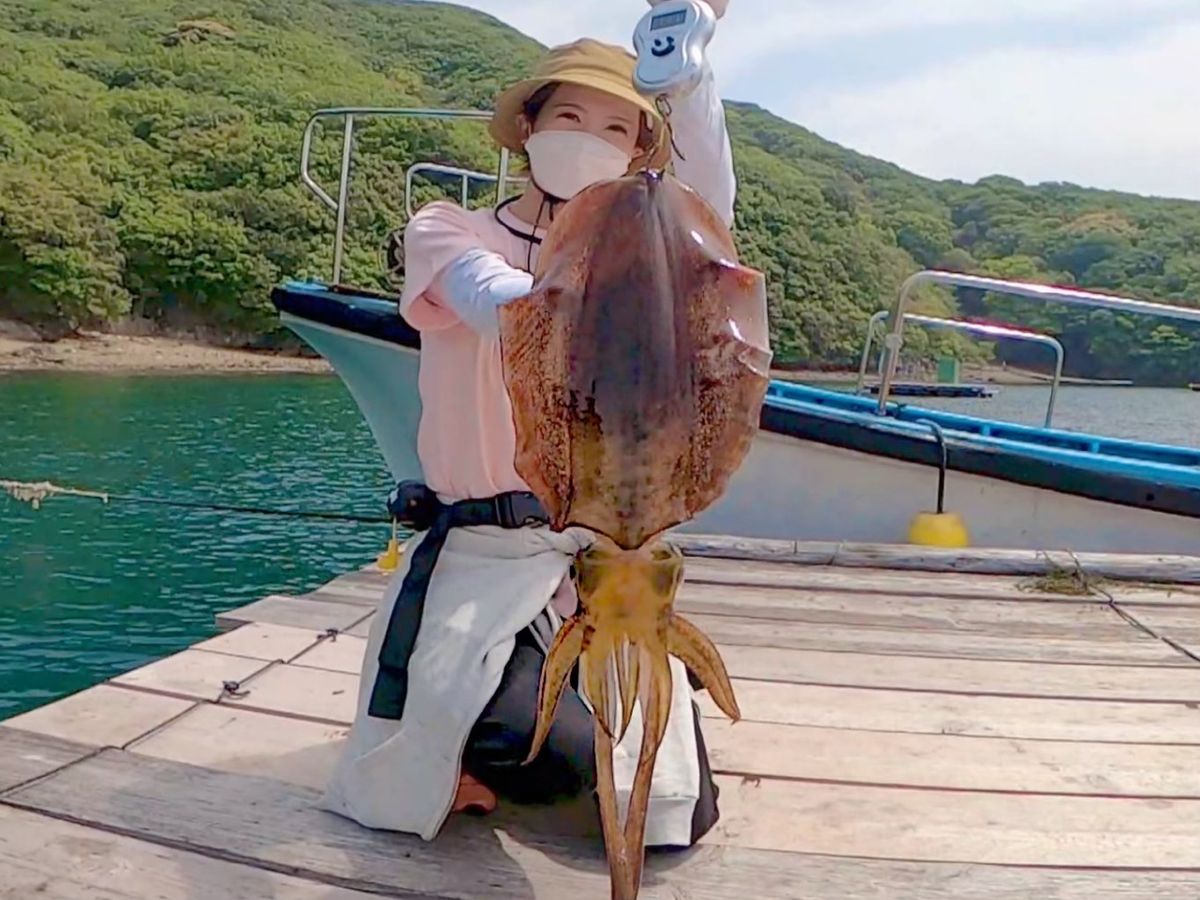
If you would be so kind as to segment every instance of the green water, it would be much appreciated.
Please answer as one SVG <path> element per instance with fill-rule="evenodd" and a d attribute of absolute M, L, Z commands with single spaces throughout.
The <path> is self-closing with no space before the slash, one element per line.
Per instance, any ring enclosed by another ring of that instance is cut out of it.
<path fill-rule="evenodd" d="M 386 541 L 388 527 L 185 510 L 68 498 L 51 498 L 37 512 L 0 494 L 0 720 L 178 650 L 215 633 L 214 614 L 273 592 L 295 593 L 372 560 Z M 336 378 L 307 376 L 169 378 L 20 375 L 0 377 L 0 479 L 39 480 L 183 500 L 381 515 L 389 483 L 381 455 L 347 391 Z"/>

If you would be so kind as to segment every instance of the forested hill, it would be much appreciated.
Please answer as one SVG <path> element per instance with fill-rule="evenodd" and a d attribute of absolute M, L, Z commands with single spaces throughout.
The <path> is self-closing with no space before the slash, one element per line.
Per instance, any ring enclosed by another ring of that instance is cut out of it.
<path fill-rule="evenodd" d="M 276 328 L 268 290 L 284 276 L 328 276 L 333 217 L 298 184 L 297 161 L 301 129 L 311 109 L 331 105 L 487 107 L 498 88 L 527 71 L 542 47 L 487 15 L 444 4 L 355 0 L 121 0 L 0 0 L 0 316 L 17 316 L 55 330 L 137 315 L 174 327 L 202 324 L 245 335 Z M 1155 300 L 1200 301 L 1200 204 L 1050 185 L 1032 187 L 998 176 L 971 185 L 922 179 L 884 162 L 846 150 L 750 104 L 728 104 L 740 185 L 736 235 L 747 261 L 768 273 L 777 359 L 783 363 L 841 366 L 856 360 L 866 318 L 890 299 L 903 276 L 921 266 L 937 266 L 1117 290 Z M 934 309 L 1020 322 L 1061 335 L 1074 374 L 1172 382 L 1200 379 L 1200 332 L 1180 325 L 966 295 L 950 298 L 931 293 L 923 299 Z M 417 158 L 491 169 L 493 154 L 482 126 L 374 120 L 360 129 L 352 188 L 348 280 L 379 286 L 378 243 L 403 222 L 403 173 Z M 318 168 L 328 185 L 335 182 L 339 136 L 334 128 L 317 146 Z"/>

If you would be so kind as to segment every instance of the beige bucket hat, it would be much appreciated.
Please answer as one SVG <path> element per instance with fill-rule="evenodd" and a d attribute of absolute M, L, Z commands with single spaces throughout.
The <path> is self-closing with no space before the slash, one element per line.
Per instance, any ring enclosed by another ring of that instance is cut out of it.
<path fill-rule="evenodd" d="M 519 120 L 529 99 L 541 88 L 552 83 L 570 83 L 597 89 L 632 103 L 645 113 L 652 130 L 653 142 L 647 160 L 638 165 L 662 170 L 670 160 L 670 143 L 665 123 L 651 100 L 638 92 L 632 83 L 636 57 L 621 48 L 591 39 L 581 40 L 552 49 L 539 65 L 532 76 L 511 86 L 497 97 L 489 130 L 494 139 L 503 147 L 515 152 L 523 152 L 523 136 Z"/>

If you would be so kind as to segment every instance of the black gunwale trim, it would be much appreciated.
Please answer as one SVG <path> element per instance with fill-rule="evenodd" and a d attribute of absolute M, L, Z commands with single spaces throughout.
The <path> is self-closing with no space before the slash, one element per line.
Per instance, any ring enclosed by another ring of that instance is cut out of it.
<path fill-rule="evenodd" d="M 420 349 L 420 334 L 399 314 L 398 302 L 395 298 L 358 291 L 352 293 L 347 291 L 296 289 L 280 286 L 272 290 L 271 299 L 278 311 L 301 318 L 414 349 Z M 383 315 L 374 310 L 355 307 L 349 300 L 352 296 L 375 301 L 386 302 L 395 306 L 395 314 Z"/>
<path fill-rule="evenodd" d="M 952 432 L 947 438 L 948 462 L 950 470 L 1120 505 L 1200 520 L 1200 489 L 1155 482 L 977 446 L 955 439 Z M 818 410 L 796 410 L 773 405 L 768 401 L 763 407 L 759 423 L 765 431 L 797 439 L 931 467 L 937 467 L 940 457 L 936 445 L 926 437 L 872 428 L 823 414 Z M 343 290 L 291 289 L 284 285 L 273 289 L 271 298 L 278 311 L 419 351 L 421 335 L 399 315 L 360 308 L 345 300 L 352 295 L 395 303 L 393 298 Z"/>

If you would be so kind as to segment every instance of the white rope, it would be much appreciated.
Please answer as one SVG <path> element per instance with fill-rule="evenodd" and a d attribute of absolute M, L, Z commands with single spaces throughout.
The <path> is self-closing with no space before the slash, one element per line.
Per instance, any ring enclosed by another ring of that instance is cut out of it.
<path fill-rule="evenodd" d="M 63 487 L 48 481 L 36 482 L 26 482 L 0 479 L 0 487 L 16 500 L 20 502 L 29 502 L 34 510 L 40 509 L 42 501 L 52 495 L 60 494 L 96 498 L 108 503 L 110 498 L 107 493 Z"/>

